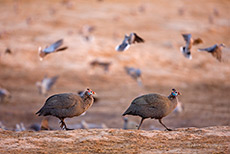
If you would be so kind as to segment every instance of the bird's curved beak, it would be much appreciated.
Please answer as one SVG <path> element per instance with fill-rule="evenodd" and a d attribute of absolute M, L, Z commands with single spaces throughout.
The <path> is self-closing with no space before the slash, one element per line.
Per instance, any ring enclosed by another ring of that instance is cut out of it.
<path fill-rule="evenodd" d="M 182 95 L 179 91 L 178 94 L 178 95 Z"/>
<path fill-rule="evenodd" d="M 91 90 L 91 93 L 95 95 L 96 93 L 95 92 Z"/>

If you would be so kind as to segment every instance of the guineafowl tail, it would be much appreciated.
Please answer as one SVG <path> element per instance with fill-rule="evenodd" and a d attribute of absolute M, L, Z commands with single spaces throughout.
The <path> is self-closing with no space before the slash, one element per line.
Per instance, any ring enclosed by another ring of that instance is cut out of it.
<path fill-rule="evenodd" d="M 39 115 L 37 116 L 41 116 L 41 115 L 45 116 L 47 114 L 43 114 L 46 112 L 44 112 L 44 108 L 42 108 L 37 112 L 35 113 Z"/>

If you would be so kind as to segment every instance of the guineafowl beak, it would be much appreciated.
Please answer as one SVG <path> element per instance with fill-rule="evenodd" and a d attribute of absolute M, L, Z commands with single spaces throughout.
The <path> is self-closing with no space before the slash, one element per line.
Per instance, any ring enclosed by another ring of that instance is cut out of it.
<path fill-rule="evenodd" d="M 97 94 L 95 92 L 91 90 L 92 95 L 93 94 Z"/>
<path fill-rule="evenodd" d="M 178 95 L 182 95 L 179 91 L 178 94 Z"/>
<path fill-rule="evenodd" d="M 87 89 L 88 93 L 93 94 L 97 94 L 95 92 L 88 88 Z"/>

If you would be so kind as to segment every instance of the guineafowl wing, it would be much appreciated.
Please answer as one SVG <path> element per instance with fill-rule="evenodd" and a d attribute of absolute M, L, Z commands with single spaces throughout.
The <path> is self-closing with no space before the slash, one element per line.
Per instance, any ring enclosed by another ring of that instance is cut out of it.
<path fill-rule="evenodd" d="M 45 103 L 41 110 L 46 109 L 66 109 L 70 108 L 78 103 L 76 100 L 77 97 L 80 97 L 78 98 L 79 102 L 81 100 L 80 96 L 72 94 L 73 93 L 63 93 L 65 94 L 60 94 L 54 95 L 48 98 Z M 39 111 L 38 112 L 39 114 Z"/>
<path fill-rule="evenodd" d="M 158 94 L 152 93 L 154 94 L 149 94 L 145 95 L 144 99 L 146 103 L 147 103 L 149 107 L 154 108 L 160 108 L 169 102 L 169 101 L 168 97 L 160 94 Z"/>

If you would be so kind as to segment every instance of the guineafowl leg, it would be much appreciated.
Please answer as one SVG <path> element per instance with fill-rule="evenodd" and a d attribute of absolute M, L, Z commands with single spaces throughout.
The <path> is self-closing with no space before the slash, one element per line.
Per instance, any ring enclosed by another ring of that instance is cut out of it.
<path fill-rule="evenodd" d="M 159 121 L 166 129 L 166 130 L 171 131 L 173 130 L 168 128 L 167 129 L 166 125 L 163 124 L 160 118 Z"/>
<path fill-rule="evenodd" d="M 72 129 L 67 128 L 66 123 L 65 125 L 64 119 L 60 119 L 61 121 L 60 120 L 61 126 L 60 124 L 61 129 L 62 129 L 65 130 L 63 129 L 68 130 L 74 130 Z"/>
<path fill-rule="evenodd" d="M 60 124 L 61 129 L 64 129 L 62 130 L 66 129 L 66 125 L 64 121 L 64 119 L 60 119 L 60 122 L 61 126 Z"/>
<path fill-rule="evenodd" d="M 145 118 L 142 118 L 140 123 L 138 127 L 138 131 L 139 130 Z"/>

